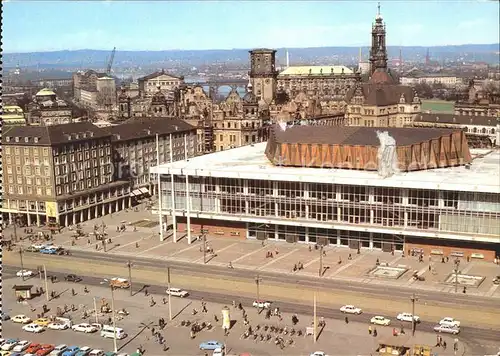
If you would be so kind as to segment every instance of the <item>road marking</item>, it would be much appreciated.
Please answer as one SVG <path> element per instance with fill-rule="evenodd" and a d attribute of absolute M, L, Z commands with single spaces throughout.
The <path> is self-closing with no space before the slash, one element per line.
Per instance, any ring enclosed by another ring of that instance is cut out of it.
<path fill-rule="evenodd" d="M 486 296 L 491 297 L 493 296 L 495 292 L 500 286 L 500 285 L 493 285 L 485 294 Z"/>
<path fill-rule="evenodd" d="M 156 248 L 164 246 L 170 243 L 174 243 L 171 241 L 162 241 L 164 242 L 159 241 L 159 244 L 145 250 L 139 253 L 138 255 L 142 255 Z"/>
<path fill-rule="evenodd" d="M 235 242 L 235 243 L 229 245 L 217 251 L 216 250 L 216 255 L 217 255 L 221 252 L 230 248 L 237 244 L 239 244 L 239 242 Z M 199 258 L 192 262 L 197 263 L 198 263 L 204 260 L 204 257 L 200 257 L 202 258 Z"/>
<path fill-rule="evenodd" d="M 461 272 L 461 274 L 467 274 L 474 266 L 473 262 L 470 262 L 466 267 L 465 266 Z"/>
<path fill-rule="evenodd" d="M 309 266 L 317 261 L 319 261 L 321 257 L 319 257 L 317 258 L 312 260 L 304 265 L 304 269 L 305 268 Z"/>
<path fill-rule="evenodd" d="M 259 270 L 266 268 L 272 264 L 279 261 L 280 260 L 285 258 L 290 255 L 299 250 L 299 248 L 297 248 L 277 258 L 273 258 L 273 260 L 266 264 L 257 268 Z"/>
<path fill-rule="evenodd" d="M 239 261 L 243 259 L 256 253 L 270 248 L 268 246 L 264 246 L 256 250 L 250 252 L 232 261 L 234 265 L 234 263 Z"/>
<path fill-rule="evenodd" d="M 147 236 L 123 245 L 118 246 L 114 248 L 109 252 L 113 252 L 121 249 L 128 246 L 139 242 L 144 240 L 149 237 L 149 238 L 152 236 Z M 121 253 L 123 253 L 122 251 Z"/>
<path fill-rule="evenodd" d="M 173 253 L 174 254 L 172 254 L 167 257 L 172 257 L 182 253 L 191 249 L 197 248 L 202 245 L 197 244 L 193 244 L 188 247 L 181 250 Z"/>
<path fill-rule="evenodd" d="M 358 262 L 365 257 L 369 255 L 368 254 L 364 254 L 359 257 L 354 259 L 340 267 L 328 276 L 327 278 L 331 278 L 336 276 L 349 267 L 353 265 Z"/>
<path fill-rule="evenodd" d="M 392 266 L 400 260 L 402 259 L 402 256 L 400 256 L 393 259 L 393 260 L 389 262 L 389 266 Z"/>

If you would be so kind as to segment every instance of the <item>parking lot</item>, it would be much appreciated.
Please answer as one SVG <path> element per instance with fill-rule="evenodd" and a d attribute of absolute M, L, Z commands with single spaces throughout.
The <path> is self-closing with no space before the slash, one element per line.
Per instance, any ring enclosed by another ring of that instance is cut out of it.
<path fill-rule="evenodd" d="M 129 336 L 123 340 L 118 341 L 119 351 L 131 354 L 141 345 L 149 355 L 171 354 L 176 355 L 206 355 L 197 347 L 202 341 L 215 340 L 226 344 L 230 355 L 238 355 L 244 352 L 249 352 L 253 355 L 304 355 L 321 349 L 332 354 L 372 354 L 377 346 L 377 340 L 366 332 L 368 327 L 365 323 L 356 322 L 356 316 L 352 316 L 349 324 L 336 320 L 326 320 L 326 326 L 319 336 L 318 343 L 314 343 L 311 336 L 282 336 L 288 345 L 282 350 L 274 344 L 275 333 L 270 341 L 262 341 L 242 338 L 247 327 L 242 320 L 242 312 L 233 306 L 230 299 L 225 304 L 215 303 L 207 303 L 207 313 L 202 313 L 201 301 L 196 300 L 173 298 L 171 307 L 174 320 L 169 322 L 168 304 L 161 303 L 163 295 L 152 295 L 157 303 L 151 307 L 149 303 L 151 296 L 146 296 L 142 293 L 131 296 L 127 290 L 117 290 L 115 294 L 115 309 L 125 308 L 129 314 L 117 321 L 117 326 L 123 328 Z M 4 282 L 4 311 L 11 315 L 24 314 L 34 319 L 41 310 L 43 303 L 51 310 L 47 313 L 48 317 L 60 306 L 73 304 L 78 310 L 66 313 L 65 316 L 71 318 L 74 323 L 85 322 L 91 323 L 95 321 L 93 313 L 88 319 L 82 320 L 83 310 L 92 311 L 95 296 L 98 310 L 101 302 L 110 302 L 110 288 L 91 286 L 88 294 L 83 293 L 83 284 L 59 282 L 50 287 L 62 293 L 60 297 L 49 302 L 42 297 L 37 297 L 28 304 L 20 304 L 16 302 L 11 291 L 13 285 L 20 282 L 20 278 L 6 274 Z M 57 344 L 64 343 L 69 345 L 88 346 L 106 351 L 113 351 L 113 340 L 100 337 L 98 333 L 90 334 L 78 333 L 70 330 L 60 331 L 49 330 L 35 335 L 21 331 L 21 325 L 6 321 L 3 326 L 3 338 L 17 337 L 35 342 Z M 268 320 L 254 308 L 249 305 L 244 305 L 250 323 L 255 329 L 256 325 L 292 328 L 291 314 L 283 313 L 281 320 L 274 316 Z M 182 320 L 212 323 L 214 327 L 210 330 L 203 330 L 191 340 L 189 328 L 181 325 Z M 159 332 L 165 337 L 169 350 L 165 352 L 153 337 L 152 328 L 158 329 L 158 320 L 162 316 L 167 322 L 167 327 Z M 229 307 L 233 325 L 226 337 L 221 327 L 221 311 L 225 305 Z M 433 333 L 417 332 L 414 343 L 434 345 L 436 337 Z M 312 321 L 311 317 L 298 315 L 299 322 L 294 328 L 304 330 Z M 389 336 L 392 331 L 391 327 L 377 327 L 380 336 Z M 98 314 L 98 321 L 106 323 L 111 314 Z M 39 279 L 32 278 L 28 281 L 37 287 L 44 285 Z M 440 355 L 453 355 L 452 347 L 445 351 L 439 348 Z M 448 344 L 452 346 L 453 341 L 451 337 L 443 336 Z M 70 289 L 75 288 L 77 296 L 71 296 Z M 214 315 L 218 315 L 219 322 L 215 322 Z M 192 309 L 197 309 L 197 314 L 193 316 Z M 293 344 L 288 344 L 289 340 L 293 340 Z"/>

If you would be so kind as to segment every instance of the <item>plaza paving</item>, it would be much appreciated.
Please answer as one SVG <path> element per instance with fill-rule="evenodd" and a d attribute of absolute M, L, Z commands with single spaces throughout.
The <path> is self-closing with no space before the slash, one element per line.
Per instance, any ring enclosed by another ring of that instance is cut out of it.
<path fill-rule="evenodd" d="M 425 256 L 423 261 L 419 262 L 417 257 L 403 256 L 399 251 L 394 254 L 362 249 L 359 256 L 356 250 L 334 246 L 327 246 L 322 261 L 325 270 L 322 278 L 355 281 L 368 284 L 405 287 L 412 289 L 455 293 L 455 286 L 445 282 L 455 268 L 452 259 L 444 264 L 438 256 Z M 130 209 L 116 213 L 82 224 L 82 229 L 87 233 L 92 232 L 94 225 L 106 225 L 105 230 L 112 242 L 106 246 L 107 253 L 122 255 L 126 258 L 137 256 L 155 259 L 179 261 L 203 264 L 202 241 L 196 241 L 189 245 L 185 236 L 178 233 L 179 241 L 174 244 L 171 230 L 165 234 L 166 241 L 160 242 L 157 222 L 151 212 L 142 205 L 134 209 Z M 310 249 L 308 245 L 297 243 L 293 244 L 276 241 L 266 241 L 263 247 L 260 241 L 245 240 L 208 236 L 207 243 L 214 251 L 215 255 L 206 254 L 209 265 L 227 266 L 230 262 L 236 268 L 284 273 L 315 277 L 319 275 L 320 261 L 320 250 Z M 493 277 L 500 274 L 500 266 L 490 262 L 476 261 L 468 262 L 462 258 L 459 270 L 464 274 L 484 277 L 484 281 L 477 287 L 468 287 L 467 294 L 500 299 L 500 286 L 492 283 Z M 72 237 L 74 230 L 64 229 L 61 234 L 56 234 L 54 243 L 75 250 L 92 250 L 104 253 L 102 245 L 96 243 L 92 236 L 76 239 Z M 370 275 L 369 271 L 375 267 L 377 259 L 382 265 L 405 267 L 408 271 L 398 278 L 382 278 Z M 418 282 L 412 277 L 414 270 L 426 279 Z M 304 266 L 303 270 L 293 271 L 294 265 L 300 263 Z M 12 228 L 8 227 L 5 232 L 5 236 L 12 236 Z M 117 232 L 117 227 L 126 225 L 126 231 Z M 273 252 L 273 258 L 266 258 L 268 252 Z M 30 245 L 29 240 L 23 240 L 22 245 Z M 18 229 L 18 235 L 23 236 L 22 229 Z M 193 240 L 199 236 L 193 234 Z"/>
<path fill-rule="evenodd" d="M 115 309 L 125 308 L 131 314 L 118 321 L 118 326 L 124 328 L 129 337 L 117 343 L 121 352 L 133 353 L 140 344 L 144 347 L 147 355 L 171 354 L 176 355 L 205 355 L 197 349 L 200 342 L 210 340 L 216 340 L 227 343 L 230 356 L 249 351 L 252 355 L 305 355 L 317 350 L 323 350 L 332 355 L 367 355 L 375 352 L 376 339 L 367 333 L 368 325 L 356 322 L 356 317 L 352 317 L 349 324 L 336 320 L 326 320 L 326 328 L 322 331 L 316 345 L 310 336 L 285 337 L 286 341 L 293 338 L 294 344 L 280 351 L 272 342 L 257 342 L 253 340 L 243 339 L 242 335 L 246 329 L 242 322 L 242 313 L 231 306 L 232 301 L 228 300 L 226 305 L 230 306 L 231 318 L 235 323 L 225 338 L 220 326 L 216 324 L 212 315 L 220 315 L 223 304 L 207 303 L 208 314 L 199 313 L 193 317 L 192 308 L 201 309 L 200 301 L 172 298 L 172 309 L 173 321 L 169 321 L 168 306 L 159 302 L 164 295 L 153 295 L 158 303 L 154 307 L 149 306 L 150 296 L 146 297 L 142 292 L 131 297 L 127 291 L 116 291 L 115 296 Z M 84 294 L 82 285 L 60 282 L 50 285 L 50 288 L 62 293 L 60 298 L 46 302 L 43 297 L 37 297 L 27 305 L 16 303 L 11 289 L 14 284 L 19 283 L 19 278 L 6 276 L 4 283 L 5 290 L 10 292 L 4 294 L 4 311 L 12 315 L 22 313 L 34 318 L 45 302 L 53 312 L 59 306 L 74 304 L 78 310 L 67 314 L 75 323 L 80 322 L 83 310 L 92 310 L 94 296 L 99 301 L 103 298 L 109 299 L 109 288 L 92 286 L 89 294 Z M 86 335 L 69 331 L 47 331 L 40 335 L 32 335 L 21 331 L 21 325 L 5 322 L 3 329 L 3 338 L 17 337 L 43 343 L 87 345 L 105 350 L 112 350 L 112 340 L 100 338 L 98 334 Z M 255 329 L 256 324 L 292 327 L 290 314 L 284 313 L 282 322 L 273 316 L 269 321 L 248 305 L 244 305 L 250 324 Z M 189 329 L 180 325 L 182 320 L 213 322 L 216 327 L 209 331 L 203 331 L 192 341 L 189 336 Z M 151 335 L 151 327 L 158 329 L 156 324 L 159 317 L 164 317 L 168 325 L 162 332 L 170 349 L 165 353 Z M 492 346 L 465 344 L 460 340 L 459 354 L 477 354 L 479 346 L 482 351 L 493 350 Z M 417 332 L 411 343 L 435 345 L 436 337 L 433 333 Z M 299 315 L 299 322 L 295 329 L 303 329 L 310 324 L 312 317 Z M 380 338 L 391 335 L 392 327 L 377 327 Z M 452 347 L 446 349 L 438 348 L 433 349 L 441 355 L 453 355 Z M 34 278 L 29 280 L 37 287 L 43 285 Z M 454 342 L 451 337 L 443 336 L 449 346 Z M 99 315 L 99 322 L 105 321 L 110 315 Z M 72 297 L 68 290 L 75 288 L 77 295 Z M 92 317 L 85 322 L 95 322 Z M 34 313 L 31 308 L 37 309 Z"/>

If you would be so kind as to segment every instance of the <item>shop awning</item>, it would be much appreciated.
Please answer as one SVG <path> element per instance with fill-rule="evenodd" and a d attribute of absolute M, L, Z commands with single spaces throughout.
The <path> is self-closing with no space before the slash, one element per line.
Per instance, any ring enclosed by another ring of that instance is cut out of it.
<path fill-rule="evenodd" d="M 144 187 L 139 189 L 142 194 L 149 194 L 149 190 L 146 188 Z"/>

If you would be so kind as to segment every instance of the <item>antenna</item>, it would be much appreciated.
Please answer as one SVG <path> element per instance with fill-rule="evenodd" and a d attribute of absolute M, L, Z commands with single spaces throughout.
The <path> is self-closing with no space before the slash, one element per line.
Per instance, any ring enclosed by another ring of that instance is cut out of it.
<path fill-rule="evenodd" d="M 377 11 L 377 15 L 380 16 L 380 2 L 378 2 Z"/>

